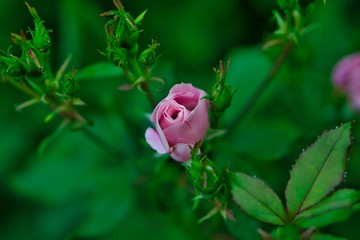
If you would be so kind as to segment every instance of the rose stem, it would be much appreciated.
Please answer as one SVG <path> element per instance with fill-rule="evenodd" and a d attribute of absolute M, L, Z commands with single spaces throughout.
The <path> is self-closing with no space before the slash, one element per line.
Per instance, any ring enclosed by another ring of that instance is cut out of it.
<path fill-rule="evenodd" d="M 141 68 L 136 58 L 135 57 L 131 57 L 133 58 L 130 58 L 130 62 L 134 70 L 134 71 L 138 78 L 144 77 L 145 80 L 141 85 L 142 90 L 145 92 L 153 108 L 157 107 L 156 106 L 156 102 L 148 86 L 149 80 L 149 70 L 148 70 L 144 72 Z"/>
<path fill-rule="evenodd" d="M 85 127 L 82 127 L 83 132 L 87 137 L 106 151 L 108 151 L 115 156 L 120 157 L 122 154 L 116 149 L 102 139 L 94 133 L 90 131 L 91 130 Z M 35 98 L 39 98 L 39 96 L 31 89 L 24 84 L 21 84 L 12 79 L 8 79 L 11 84 L 25 93 Z M 65 119 L 68 115 L 79 121 L 85 119 L 76 111 L 75 110 L 76 116 L 73 116 L 74 111 L 69 111 L 65 116 L 62 114 Z"/>
<path fill-rule="evenodd" d="M 267 87 L 271 81 L 275 76 L 276 75 L 285 59 L 288 55 L 290 51 L 293 46 L 293 42 L 289 41 L 284 46 L 273 67 L 266 77 L 264 79 L 262 82 L 245 104 L 239 113 L 231 123 L 229 124 L 228 129 L 234 129 L 236 126 L 243 118 L 248 112 L 254 104 L 259 97 Z"/>

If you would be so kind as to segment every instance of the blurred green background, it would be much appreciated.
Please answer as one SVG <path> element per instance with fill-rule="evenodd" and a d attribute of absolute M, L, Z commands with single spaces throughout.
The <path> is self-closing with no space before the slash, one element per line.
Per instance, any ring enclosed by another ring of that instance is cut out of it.
<path fill-rule="evenodd" d="M 93 121 L 92 131 L 110 143 L 118 152 L 105 151 L 81 131 L 57 130 L 61 118 L 44 125 L 44 118 L 50 111 L 41 103 L 16 113 L 15 107 L 29 98 L 7 84 L 0 83 L 0 239 L 18 240 L 75 239 L 258 239 L 256 228 L 271 230 L 271 226 L 262 225 L 247 218 L 233 205 L 238 223 L 225 222 L 219 215 L 200 225 L 196 222 L 212 208 L 206 201 L 196 210 L 192 209 L 193 190 L 189 184 L 182 166 L 164 157 L 157 157 L 144 141 L 144 131 L 150 124 L 145 115 L 153 110 L 144 95 L 136 91 L 120 92 L 118 86 L 125 82 L 112 67 L 97 71 L 92 77 L 81 79 L 80 97 L 88 104 L 78 110 Z M 304 37 L 290 55 L 280 72 L 249 114 L 224 138 L 217 141 L 211 157 L 220 164 L 229 164 L 231 170 L 255 175 L 269 184 L 282 198 L 291 167 L 301 150 L 312 143 L 326 129 L 333 128 L 343 122 L 359 119 L 359 115 L 349 109 L 345 97 L 333 89 L 330 81 L 331 69 L 338 59 L 360 49 L 360 3 L 356 0 L 329 1 L 324 8 L 320 3 L 311 17 L 319 28 Z M 165 89 L 155 85 L 156 99 L 161 100 L 174 83 L 187 81 L 210 92 L 215 77 L 212 69 L 222 59 L 232 59 L 227 79 L 237 91 L 232 105 L 222 122 L 224 129 L 237 114 L 247 98 L 271 68 L 275 55 L 264 53 L 260 47 L 275 26 L 270 13 L 276 6 L 275 1 L 261 0 L 189 0 L 177 1 L 153 0 L 123 1 L 126 9 L 136 16 L 148 8 L 142 27 L 141 46 L 145 47 L 153 38 L 160 42 L 161 60 L 153 72 L 166 81 Z M 33 1 L 28 3 L 35 7 L 48 28 L 53 30 L 52 67 L 57 70 L 68 55 L 72 54 L 71 64 L 80 70 L 91 64 L 108 61 L 98 51 L 106 48 L 104 25 L 107 19 L 98 14 L 114 8 L 112 1 L 78 0 Z M 33 26 L 31 17 L 22 1 L 1 0 L 0 5 L 1 18 L 0 49 L 7 51 L 10 44 L 10 33 Z M 360 188 L 360 127 L 356 120 L 353 132 L 354 140 L 345 180 L 341 187 Z M 355 214 L 346 222 L 323 229 L 325 232 L 351 239 L 357 239 L 360 214 Z"/>

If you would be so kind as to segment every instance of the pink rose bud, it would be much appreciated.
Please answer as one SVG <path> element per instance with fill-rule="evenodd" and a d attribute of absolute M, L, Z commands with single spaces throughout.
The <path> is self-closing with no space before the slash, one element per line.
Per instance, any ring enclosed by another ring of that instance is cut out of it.
<path fill-rule="evenodd" d="M 191 149 L 195 144 L 202 141 L 209 127 L 209 119 L 208 115 L 209 105 L 209 101 L 203 97 L 207 95 L 204 91 L 194 87 L 190 84 L 178 84 L 171 88 L 168 96 L 159 103 L 154 110 L 151 116 L 151 120 L 155 125 L 155 131 L 152 127 L 147 129 L 145 135 L 146 140 L 149 145 L 160 154 L 168 153 L 174 160 L 182 162 L 189 160 Z"/>
<path fill-rule="evenodd" d="M 360 111 L 360 52 L 347 56 L 341 59 L 335 66 L 332 75 L 334 85 L 341 90 L 347 94 L 353 108 Z"/>

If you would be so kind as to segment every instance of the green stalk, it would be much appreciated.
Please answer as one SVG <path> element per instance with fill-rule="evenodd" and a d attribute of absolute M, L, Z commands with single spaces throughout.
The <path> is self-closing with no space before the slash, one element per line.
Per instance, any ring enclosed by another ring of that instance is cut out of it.
<path fill-rule="evenodd" d="M 268 86 L 272 80 L 276 75 L 285 59 L 288 55 L 290 51 L 293 46 L 293 43 L 289 40 L 287 44 L 285 44 L 273 67 L 269 73 L 255 91 L 245 104 L 239 113 L 228 126 L 228 129 L 234 129 L 239 122 L 240 122 L 253 106 L 256 102 L 256 101 L 261 95 Z"/>
<path fill-rule="evenodd" d="M 143 82 L 140 84 L 141 88 L 146 94 L 151 105 L 155 108 L 157 104 L 152 94 L 148 85 L 150 78 L 149 80 L 150 73 L 149 69 L 142 70 L 142 69 L 140 66 L 140 65 L 135 56 L 134 56 L 130 58 L 130 61 L 129 61 L 138 79 L 142 77 L 144 78 L 144 82 Z"/>

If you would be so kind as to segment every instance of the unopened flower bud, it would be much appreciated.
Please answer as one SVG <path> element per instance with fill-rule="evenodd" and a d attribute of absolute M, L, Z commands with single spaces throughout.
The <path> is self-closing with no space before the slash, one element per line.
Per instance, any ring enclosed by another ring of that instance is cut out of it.
<path fill-rule="evenodd" d="M 103 15 L 114 15 L 113 19 L 107 22 L 105 26 L 105 30 L 108 44 L 117 48 L 123 48 L 129 50 L 133 50 L 132 48 L 137 44 L 140 32 L 137 25 L 131 15 L 122 8 L 117 11 L 112 11 Z"/>
<path fill-rule="evenodd" d="M 46 29 L 43 23 L 43 22 L 38 15 L 36 9 L 32 7 L 27 3 L 25 3 L 28 8 L 31 15 L 33 16 L 34 20 L 35 29 L 34 31 L 30 30 L 30 32 L 32 36 L 32 42 L 36 49 L 38 50 L 45 55 L 49 55 L 50 51 L 51 43 L 51 39 L 49 35 L 49 30 Z"/>
<path fill-rule="evenodd" d="M 143 63 L 145 65 L 150 66 L 154 64 L 157 60 L 159 56 L 156 53 L 156 49 L 159 45 L 156 41 L 152 41 L 152 44 L 149 45 L 147 49 L 144 50 L 141 54 L 139 58 L 139 61 Z"/>
<path fill-rule="evenodd" d="M 212 100 L 211 102 L 212 106 L 212 107 L 215 112 L 223 112 L 230 106 L 232 99 L 232 97 L 233 95 L 229 85 L 226 83 L 225 82 L 223 83 L 218 82 L 215 87 L 215 91 L 214 89 L 211 96 Z"/>
<path fill-rule="evenodd" d="M 232 93 L 230 85 L 226 83 L 226 73 L 228 68 L 229 62 L 227 64 L 225 71 L 222 64 L 222 60 L 221 62 L 220 60 L 219 69 L 215 69 L 215 70 L 217 77 L 217 81 L 215 84 L 211 93 L 210 99 L 213 112 L 215 114 L 221 115 L 230 105 L 232 100 L 233 93 Z"/>
<path fill-rule="evenodd" d="M 42 74 L 43 68 L 40 64 L 39 59 L 34 50 L 30 49 L 25 50 L 25 49 L 23 50 L 22 59 L 26 62 L 27 66 L 27 73 L 32 76 L 38 76 Z"/>
<path fill-rule="evenodd" d="M 9 55 L 8 57 L 4 57 L 0 56 L 0 65 L 3 70 L 4 70 L 5 74 L 17 81 L 20 81 L 24 79 L 25 74 L 25 70 L 24 66 L 21 61 L 21 60 L 13 56 Z"/>
<path fill-rule="evenodd" d="M 187 168 L 187 171 L 190 179 L 193 183 L 194 187 L 201 193 L 204 198 L 210 199 L 216 197 L 220 183 L 219 173 L 216 165 L 206 156 L 198 153 L 199 150 L 195 147 L 192 151 L 191 166 Z"/>
<path fill-rule="evenodd" d="M 108 47 L 108 52 L 107 50 L 109 60 L 116 66 L 124 67 L 125 66 L 128 64 L 127 55 L 127 53 L 125 49 L 121 48 L 115 48 Z M 111 50 L 109 49 L 111 48 Z"/>

